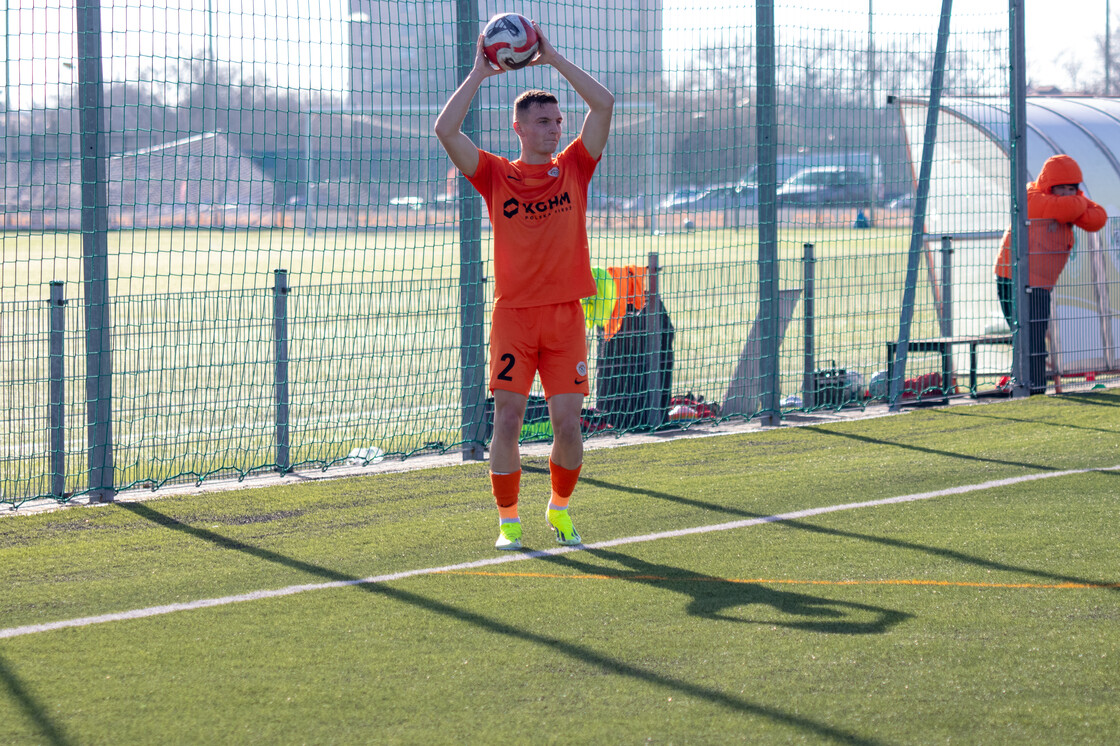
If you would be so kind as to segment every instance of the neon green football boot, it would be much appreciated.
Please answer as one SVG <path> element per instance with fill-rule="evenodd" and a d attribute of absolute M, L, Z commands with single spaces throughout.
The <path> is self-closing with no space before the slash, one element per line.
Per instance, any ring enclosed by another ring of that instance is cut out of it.
<path fill-rule="evenodd" d="M 522 527 L 520 521 L 510 521 L 501 523 L 499 536 L 495 544 L 495 548 L 499 550 L 517 550 L 521 548 Z"/>
<path fill-rule="evenodd" d="M 546 512 L 546 517 L 549 524 L 556 533 L 556 539 L 559 544 L 564 545 L 577 545 L 582 543 L 581 537 L 575 529 L 573 525 L 567 509 L 557 510 L 549 508 Z"/>

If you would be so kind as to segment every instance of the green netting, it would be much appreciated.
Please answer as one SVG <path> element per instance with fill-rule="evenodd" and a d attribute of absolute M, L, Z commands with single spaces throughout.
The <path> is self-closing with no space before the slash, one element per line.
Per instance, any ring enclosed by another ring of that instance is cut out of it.
<path fill-rule="evenodd" d="M 288 15 L 198 1 L 138 12 L 106 3 L 102 9 L 101 107 L 91 119 L 85 102 L 96 88 L 80 33 L 91 19 L 81 11 L 10 8 L 0 286 L 0 398 L 7 426 L 0 440 L 0 502 L 15 504 L 50 495 L 63 500 L 86 492 L 347 464 L 486 444 L 486 394 L 468 365 L 486 354 L 467 347 L 486 339 L 492 293 L 489 224 L 431 132 L 435 117 L 463 74 L 457 52 L 499 8 L 494 2 L 287 3 Z M 755 3 L 604 1 L 523 3 L 558 48 L 611 89 L 617 100 L 611 138 L 588 197 L 592 264 L 601 268 L 657 264 L 659 294 L 674 329 L 670 395 L 705 399 L 712 417 L 752 418 L 896 403 L 884 381 L 889 344 L 899 338 L 913 230 L 912 205 L 922 148 L 921 129 L 906 108 L 930 100 L 941 2 L 909 2 L 903 11 L 868 13 L 871 3 L 779 3 L 776 17 L 776 191 L 759 182 L 758 38 Z M 920 240 L 910 339 L 942 337 L 951 315 L 955 334 L 1000 333 L 991 268 L 999 236 L 959 238 L 951 303 L 943 303 L 941 240 L 932 234 Z M 936 169 L 930 189 L 969 230 L 1003 231 L 1011 212 L 1008 151 L 948 117 L 938 135 L 943 163 L 969 163 L 968 175 Z M 1009 17 L 1006 3 L 975 3 L 953 10 L 943 94 L 1009 101 Z M 534 67 L 488 80 L 476 98 L 477 144 L 512 158 L 518 145 L 510 126 L 512 99 L 525 88 L 556 91 L 572 137 L 586 112 L 582 101 L 550 67 Z M 970 387 L 967 348 L 951 351 L 952 382 L 930 377 L 942 370 L 942 353 L 911 349 L 900 397 L 989 392 L 1011 369 L 1011 345 L 984 346 Z M 111 443 L 111 484 L 92 482 L 93 440 L 108 432 L 90 425 L 87 347 L 99 310 L 109 327 Z M 778 357 L 767 357 L 755 327 L 766 299 L 760 291 L 759 222 L 776 199 L 781 335 Z M 592 395 L 588 400 L 589 436 L 690 425 L 687 411 L 642 411 L 624 423 L 596 416 L 601 329 L 589 331 Z M 51 408 L 51 339 L 63 349 L 65 402 Z M 82 170 L 83 146 L 103 155 L 104 194 L 98 196 Z M 50 334 L 49 282 L 64 282 L 64 328 Z M 464 330 L 463 307 L 479 297 L 483 330 Z M 471 286 L 473 250 L 481 257 L 482 288 Z M 766 391 L 764 373 L 776 366 L 780 392 Z M 98 286 L 109 300 L 103 308 L 86 304 Z"/>

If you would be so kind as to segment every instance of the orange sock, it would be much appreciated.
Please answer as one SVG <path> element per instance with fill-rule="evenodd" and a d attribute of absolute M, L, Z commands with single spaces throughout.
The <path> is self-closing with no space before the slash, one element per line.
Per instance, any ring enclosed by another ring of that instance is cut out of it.
<path fill-rule="evenodd" d="M 521 470 L 507 474 L 498 474 L 491 472 L 492 492 L 495 498 L 501 520 L 518 520 L 518 504 L 520 484 Z"/>
<path fill-rule="evenodd" d="M 558 465 L 550 459 L 549 464 L 552 491 L 550 505 L 550 509 L 562 510 L 568 507 L 569 501 L 577 483 L 582 465 L 572 469 L 567 469 Z"/>

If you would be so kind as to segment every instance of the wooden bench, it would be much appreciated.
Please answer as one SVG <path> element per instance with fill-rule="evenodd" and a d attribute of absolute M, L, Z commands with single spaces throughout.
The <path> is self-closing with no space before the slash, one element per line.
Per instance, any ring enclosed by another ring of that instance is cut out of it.
<path fill-rule="evenodd" d="M 974 398 L 977 383 L 978 347 L 985 345 L 1009 345 L 1013 342 L 1011 334 L 959 337 L 943 337 L 924 339 L 911 339 L 907 346 L 908 352 L 931 352 L 940 353 L 942 360 L 941 374 L 943 401 L 947 403 L 947 395 L 951 393 L 953 368 L 952 359 L 953 346 L 967 344 L 969 348 L 969 391 Z M 887 341 L 887 373 L 888 381 L 893 380 L 895 354 L 897 347 L 897 341 Z"/>

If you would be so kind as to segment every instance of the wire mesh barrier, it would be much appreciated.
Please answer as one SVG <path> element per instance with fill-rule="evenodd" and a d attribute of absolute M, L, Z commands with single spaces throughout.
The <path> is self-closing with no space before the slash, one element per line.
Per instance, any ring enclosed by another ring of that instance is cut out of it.
<path fill-rule="evenodd" d="M 485 372 L 494 271 L 490 223 L 477 194 L 452 166 L 432 131 L 436 115 L 469 69 L 478 32 L 499 5 L 475 0 L 403 3 L 351 0 L 345 11 L 294 2 L 288 16 L 189 1 L 138 15 L 105 0 L 51 17 L 9 7 L 0 273 L 0 390 L 6 427 L 0 439 L 0 502 L 15 506 L 39 498 L 111 499 L 118 490 L 457 450 L 480 458 L 490 433 Z M 1025 96 L 1012 65 L 1021 4 L 915 2 L 902 14 L 822 3 L 526 3 L 553 44 L 616 94 L 612 133 L 587 197 L 587 227 L 601 294 L 586 301 L 591 387 L 583 418 L 587 438 L 732 418 L 774 422 L 791 414 L 1005 393 L 1027 383 L 1018 328 L 1002 315 L 992 270 L 1004 231 L 1023 207 L 1018 191 L 1052 152 L 1034 141 L 1025 169 L 1015 165 L 1019 115 L 1050 106 Z M 1073 255 L 1052 297 L 1049 378 L 1060 390 L 1063 373 L 1094 379 L 1117 370 L 1117 226 L 1078 234 Z M 565 80 L 547 65 L 488 78 L 464 127 L 479 147 L 514 158 L 519 145 L 510 123 L 513 98 L 530 87 L 558 93 L 568 142 L 587 109 Z M 1087 167 L 1084 188 L 1092 196 L 1120 179 Z M 525 439 L 551 437 L 539 418 L 526 424 Z"/>

